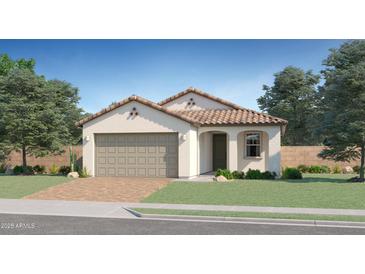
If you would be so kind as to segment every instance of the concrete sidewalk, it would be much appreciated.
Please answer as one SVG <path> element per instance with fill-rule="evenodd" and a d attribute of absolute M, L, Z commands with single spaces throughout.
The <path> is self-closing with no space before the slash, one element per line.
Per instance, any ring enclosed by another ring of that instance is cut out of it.
<path fill-rule="evenodd" d="M 53 200 L 32 200 L 10 199 L 0 199 L 0 213 L 9 214 L 19 214 L 38 215 L 61 216 L 93 217 L 110 218 L 136 218 L 136 216 L 132 214 L 127 210 L 120 203 L 104 202 L 73 201 Z"/>
<path fill-rule="evenodd" d="M 244 206 L 209 205 L 177 204 L 140 203 L 105 202 L 79 201 L 49 200 L 32 200 L 10 199 L 0 199 L 0 213 L 11 214 L 51 215 L 66 216 L 95 217 L 118 218 L 136 218 L 136 216 L 129 212 L 126 208 L 143 208 L 164 209 L 187 210 L 222 211 L 276 213 L 299 214 L 334 215 L 361 216 L 365 216 L 365 210 L 349 209 L 335 209 L 313 208 L 270 207 Z"/>

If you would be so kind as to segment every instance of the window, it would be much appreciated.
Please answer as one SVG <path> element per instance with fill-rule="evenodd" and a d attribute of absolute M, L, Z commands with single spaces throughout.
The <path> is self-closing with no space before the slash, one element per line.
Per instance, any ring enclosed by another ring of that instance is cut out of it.
<path fill-rule="evenodd" d="M 260 152 L 261 154 L 260 148 L 260 144 L 261 142 L 260 137 L 260 133 L 247 133 L 246 136 L 245 140 L 246 144 L 246 157 L 260 157 Z"/>

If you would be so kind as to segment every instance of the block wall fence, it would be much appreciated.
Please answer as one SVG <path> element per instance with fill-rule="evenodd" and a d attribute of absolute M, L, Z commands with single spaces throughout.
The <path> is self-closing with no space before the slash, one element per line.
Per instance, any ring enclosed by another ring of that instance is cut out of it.
<path fill-rule="evenodd" d="M 324 148 L 321 146 L 281 146 L 281 167 L 295 167 L 301 164 L 310 165 L 326 165 L 333 168 L 336 164 L 342 167 L 359 165 L 359 161 L 345 162 L 337 162 L 322 159 L 317 157 L 318 153 Z M 30 156 L 27 157 L 27 163 L 32 166 L 37 165 L 43 165 L 49 168 L 54 164 L 58 166 L 69 165 L 69 156 L 68 147 L 65 147 L 65 153 L 58 155 L 48 156 L 41 158 L 37 158 Z M 13 166 L 22 164 L 21 152 L 12 152 L 9 156 L 7 163 Z M 82 162 L 82 146 L 74 146 L 73 149 L 77 156 L 77 161 L 80 165 Z"/>

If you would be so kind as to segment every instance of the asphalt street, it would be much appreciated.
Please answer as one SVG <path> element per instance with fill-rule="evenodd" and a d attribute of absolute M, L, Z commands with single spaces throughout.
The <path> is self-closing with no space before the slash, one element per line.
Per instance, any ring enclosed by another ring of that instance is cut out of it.
<path fill-rule="evenodd" d="M 257 224 L 241 223 L 189 220 L 174 220 L 142 219 L 144 218 L 132 219 L 101 218 L 89 217 L 76 217 L 54 216 L 34 215 L 0 214 L 0 234 L 10 235 L 17 234 L 21 235 L 36 234 L 45 235 L 43 234 L 88 235 L 160 235 L 164 234 L 169 235 L 243 235 L 263 234 L 266 235 L 270 234 L 275 235 L 313 235 L 317 234 L 332 235 L 336 235 L 365 234 L 365 229 L 360 228 L 342 227 L 328 227 L 316 226 L 269 224 Z"/>

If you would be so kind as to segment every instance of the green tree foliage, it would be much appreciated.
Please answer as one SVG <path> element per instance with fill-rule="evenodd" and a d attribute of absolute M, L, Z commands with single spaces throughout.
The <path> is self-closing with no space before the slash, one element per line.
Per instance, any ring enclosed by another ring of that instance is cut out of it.
<path fill-rule="evenodd" d="M 37 157 L 41 157 L 49 154 L 55 154 L 63 152 L 63 145 L 74 144 L 80 141 L 81 137 L 81 130 L 75 127 L 75 123 L 83 117 L 83 110 L 77 106 L 79 99 L 77 88 L 66 82 L 57 80 L 47 80 L 42 76 L 36 75 L 33 68 L 35 66 L 22 59 L 20 63 L 25 65 L 13 65 L 9 70 L 4 68 L 3 73 L 0 77 L 0 149 L 4 155 L 13 150 L 21 150 L 23 158 L 23 166 L 27 166 L 26 159 L 26 155 L 33 155 Z M 0 66 L 7 69 L 9 63 L 7 58 L 3 58 L 6 62 Z"/>
<path fill-rule="evenodd" d="M 321 91 L 322 98 L 321 107 L 323 111 L 323 121 L 321 129 L 322 133 L 326 138 L 325 144 L 329 147 L 321 152 L 320 156 L 327 159 L 333 159 L 337 161 L 349 161 L 361 158 L 360 174 L 360 178 L 364 180 L 365 140 L 365 41 L 352 41 L 343 44 L 339 49 L 332 49 L 330 54 L 324 62 L 326 69 L 322 72 L 325 78 L 325 83 Z"/>
<path fill-rule="evenodd" d="M 319 143 L 314 133 L 315 124 L 313 122 L 317 113 L 316 105 L 318 97 L 317 86 L 321 76 L 313 74 L 310 70 L 306 72 L 301 69 L 296 67 L 288 66 L 281 72 L 274 74 L 275 78 L 274 85 L 270 87 L 266 85 L 263 85 L 264 95 L 257 99 L 258 104 L 261 110 L 266 112 L 271 115 L 280 117 L 288 120 L 288 124 L 286 133 L 283 139 L 283 144 L 290 145 L 306 145 Z"/>
<path fill-rule="evenodd" d="M 28 60 L 23 58 L 16 60 L 12 60 L 7 54 L 3 54 L 1 55 L 0 56 L 0 76 L 4 76 L 8 74 L 12 69 L 18 68 L 23 69 L 27 69 L 33 72 L 34 72 L 35 63 L 35 59 L 28 59 Z"/>

